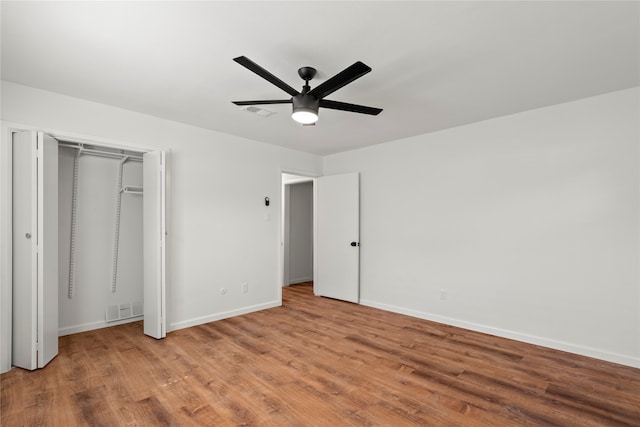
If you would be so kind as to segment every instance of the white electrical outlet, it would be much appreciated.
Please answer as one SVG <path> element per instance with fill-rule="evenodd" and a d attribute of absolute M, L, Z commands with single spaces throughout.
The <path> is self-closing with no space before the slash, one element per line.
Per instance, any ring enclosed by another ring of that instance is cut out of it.
<path fill-rule="evenodd" d="M 441 289 L 440 292 L 440 298 L 442 301 L 446 301 L 448 296 L 448 293 L 446 289 Z"/>
<path fill-rule="evenodd" d="M 246 282 L 241 285 L 242 291 L 243 293 L 247 293 L 248 291 L 248 283 Z"/>

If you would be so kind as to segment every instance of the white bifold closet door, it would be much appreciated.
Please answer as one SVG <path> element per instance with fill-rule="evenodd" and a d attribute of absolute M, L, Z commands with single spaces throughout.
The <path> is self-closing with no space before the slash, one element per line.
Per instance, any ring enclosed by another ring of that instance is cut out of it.
<path fill-rule="evenodd" d="M 13 222 L 12 237 L 13 275 L 12 292 L 13 296 L 12 365 L 31 370 L 44 367 L 58 354 L 58 144 L 56 140 L 40 132 L 25 131 L 13 133 L 12 144 L 13 179 L 12 190 Z"/>
<path fill-rule="evenodd" d="M 359 295 L 359 173 L 349 173 L 347 174 L 325 176 L 317 179 L 317 222 L 316 255 L 317 265 L 314 286 L 315 295 L 323 296 L 358 303 Z"/>
<path fill-rule="evenodd" d="M 144 334 L 158 339 L 166 337 L 166 308 L 165 299 L 166 273 L 166 230 L 165 226 L 166 218 L 166 153 L 159 151 L 154 151 L 143 154 L 143 239 L 144 309 Z"/>
<path fill-rule="evenodd" d="M 44 367 L 58 354 L 58 141 L 42 132 L 23 131 L 13 133 L 12 144 L 12 254 L 13 258 L 12 269 L 12 365 L 31 370 Z M 166 152 L 154 151 L 143 155 L 143 217 L 144 333 L 158 339 L 166 337 L 165 285 L 166 281 L 165 243 L 166 239 Z"/>

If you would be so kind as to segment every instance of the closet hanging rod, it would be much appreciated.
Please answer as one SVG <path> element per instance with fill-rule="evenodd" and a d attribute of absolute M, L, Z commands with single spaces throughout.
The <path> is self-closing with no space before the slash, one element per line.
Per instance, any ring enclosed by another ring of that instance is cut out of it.
<path fill-rule="evenodd" d="M 143 193 L 143 187 L 139 186 L 123 186 L 121 191 L 122 193 L 133 194 L 138 194 L 142 195 Z"/>
<path fill-rule="evenodd" d="M 121 158 L 127 157 L 127 160 L 134 161 L 143 161 L 143 157 L 138 155 L 134 155 L 117 153 L 105 151 L 98 150 L 91 148 L 86 148 L 81 145 L 69 144 L 60 142 L 58 147 L 64 147 L 77 149 L 86 154 L 100 156 L 105 157 L 123 159 Z"/>

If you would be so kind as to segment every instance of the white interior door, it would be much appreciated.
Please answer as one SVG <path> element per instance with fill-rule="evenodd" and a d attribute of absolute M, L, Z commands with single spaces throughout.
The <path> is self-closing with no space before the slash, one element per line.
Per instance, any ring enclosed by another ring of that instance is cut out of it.
<path fill-rule="evenodd" d="M 31 370 L 43 367 L 58 354 L 58 236 L 58 148 L 57 141 L 39 132 L 18 132 L 13 134 L 12 145 L 12 182 L 13 264 L 12 291 L 13 295 L 12 342 L 12 365 Z"/>
<path fill-rule="evenodd" d="M 317 181 L 317 208 L 316 265 L 317 271 L 315 276 L 314 291 L 318 295 L 358 303 L 359 299 L 359 173 L 354 173 L 320 177 Z"/>
<path fill-rule="evenodd" d="M 45 367 L 58 353 L 58 191 L 58 142 L 48 135 L 38 132 L 38 258 L 38 368 Z"/>
<path fill-rule="evenodd" d="M 12 365 L 22 368 L 32 370 L 37 368 L 37 353 L 36 349 L 37 335 L 37 246 L 36 242 L 37 236 L 37 134 L 33 132 L 19 132 L 13 134 L 12 143 L 12 258 L 13 262 L 12 269 Z"/>
<path fill-rule="evenodd" d="M 165 279 L 165 250 L 166 234 L 165 223 L 166 201 L 166 154 L 158 150 L 144 154 L 143 159 L 143 232 L 144 316 L 144 333 L 158 339 L 166 337 Z"/>

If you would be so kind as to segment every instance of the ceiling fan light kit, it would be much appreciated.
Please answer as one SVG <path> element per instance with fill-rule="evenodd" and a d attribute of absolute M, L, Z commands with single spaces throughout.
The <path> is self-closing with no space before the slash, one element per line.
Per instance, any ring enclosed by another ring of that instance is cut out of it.
<path fill-rule="evenodd" d="M 313 124 L 318 121 L 318 116 L 317 112 L 310 109 L 304 107 L 300 107 L 296 108 L 294 107 L 291 117 L 297 122 L 303 125 L 308 125 Z"/>
<path fill-rule="evenodd" d="M 236 105 L 242 106 L 253 105 L 278 104 L 292 103 L 292 119 L 305 126 L 315 124 L 318 119 L 318 112 L 320 107 L 371 115 L 378 115 L 383 109 L 323 99 L 327 96 L 369 72 L 371 68 L 359 61 L 312 89 L 308 83 L 317 73 L 315 68 L 307 66 L 299 69 L 298 74 L 305 82 L 301 92 L 299 92 L 280 79 L 245 56 L 239 56 L 233 60 L 291 95 L 291 99 L 246 101 L 232 101 Z"/>

